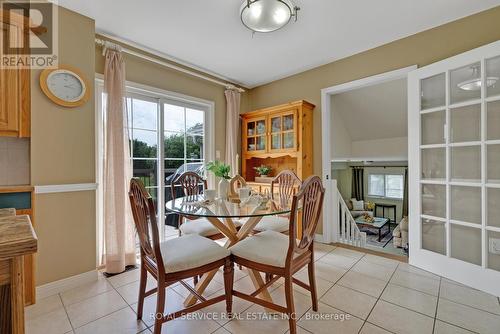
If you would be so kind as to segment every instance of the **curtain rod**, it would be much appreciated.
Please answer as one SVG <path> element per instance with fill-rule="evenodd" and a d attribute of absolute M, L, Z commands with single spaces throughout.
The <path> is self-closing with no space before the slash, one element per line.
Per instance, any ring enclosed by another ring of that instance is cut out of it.
<path fill-rule="evenodd" d="M 236 90 L 241 93 L 245 92 L 245 90 L 233 84 L 215 79 L 205 75 L 187 69 L 152 57 L 143 54 L 120 46 L 120 45 L 101 39 L 96 38 L 95 41 L 96 45 L 103 47 L 103 51 L 107 48 L 120 48 L 122 52 L 126 53 L 131 55 L 165 67 L 167 67 L 186 74 L 226 87 L 226 89 L 231 89 Z"/>

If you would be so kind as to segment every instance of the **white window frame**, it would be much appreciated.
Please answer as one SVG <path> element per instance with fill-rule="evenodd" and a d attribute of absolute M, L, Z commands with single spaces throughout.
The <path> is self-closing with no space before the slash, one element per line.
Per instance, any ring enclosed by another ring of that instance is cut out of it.
<path fill-rule="evenodd" d="M 368 174 L 367 187 L 367 191 L 368 197 L 375 198 L 380 198 L 393 200 L 402 201 L 404 197 L 395 197 L 387 196 L 387 190 L 386 186 L 387 182 L 387 176 L 401 176 L 403 180 L 403 188 L 404 186 L 404 175 L 401 173 L 389 172 L 383 173 L 385 172 L 374 172 Z M 371 186 L 370 177 L 373 175 L 380 175 L 384 176 L 384 194 L 383 196 L 377 195 L 371 193 Z M 404 192 L 404 189 L 401 190 Z"/>
<path fill-rule="evenodd" d="M 176 104 L 205 111 L 204 128 L 204 155 L 203 160 L 207 162 L 215 159 L 215 102 L 150 86 L 129 81 L 125 81 L 127 95 L 128 94 L 143 96 L 147 99 L 157 99 L 160 106 L 157 121 L 159 125 L 158 132 L 158 143 L 160 152 L 164 152 L 163 143 L 164 126 L 163 117 L 163 103 Z M 100 74 L 96 74 L 95 81 L 95 128 L 96 182 L 97 186 L 96 197 L 96 238 L 97 242 L 96 249 L 96 262 L 98 266 L 101 264 L 101 257 L 104 251 L 103 236 L 103 210 L 102 205 L 103 191 L 101 182 L 103 173 L 101 159 L 102 153 L 102 115 L 102 100 L 100 97 L 103 91 L 104 77 Z M 164 203 L 164 195 L 165 181 L 163 177 L 164 159 L 158 156 L 158 174 L 159 178 L 157 187 L 158 191 L 157 197 L 158 203 Z M 163 205 L 159 205 L 158 210 L 158 217 L 165 217 L 165 209 Z M 209 187 L 215 187 L 215 179 L 212 175 L 208 175 L 208 183 Z M 164 240 L 164 223 L 159 224 L 160 239 Z"/>

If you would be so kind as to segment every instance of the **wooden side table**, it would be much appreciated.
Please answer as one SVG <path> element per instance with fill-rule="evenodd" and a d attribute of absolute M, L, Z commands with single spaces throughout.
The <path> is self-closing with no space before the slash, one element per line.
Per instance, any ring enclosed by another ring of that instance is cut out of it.
<path fill-rule="evenodd" d="M 24 334 L 24 261 L 23 256 L 37 252 L 37 238 L 33 229 L 28 215 L 21 215 L 19 216 L 9 216 L 0 218 L 0 333 Z"/>
<path fill-rule="evenodd" d="M 375 203 L 374 211 L 373 213 L 376 218 L 377 214 L 377 208 L 380 207 L 382 208 L 382 216 L 380 216 L 385 218 L 385 210 L 388 209 L 388 210 L 392 209 L 393 211 L 394 223 L 397 223 L 397 208 L 396 204 L 389 204 L 379 203 Z"/>

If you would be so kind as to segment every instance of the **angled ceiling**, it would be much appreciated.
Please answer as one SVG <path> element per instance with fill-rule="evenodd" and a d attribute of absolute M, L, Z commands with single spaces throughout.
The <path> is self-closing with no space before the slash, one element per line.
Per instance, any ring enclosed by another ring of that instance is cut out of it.
<path fill-rule="evenodd" d="M 335 115 L 340 115 L 352 141 L 369 140 L 407 136 L 407 84 L 405 79 L 401 79 L 357 89 L 332 96 L 333 113 L 333 121 L 335 121 Z"/>
<path fill-rule="evenodd" d="M 105 33 L 154 50 L 247 87 L 253 87 L 279 79 L 416 33 L 499 5 L 500 0 L 352 0 L 294 0 L 301 8 L 298 21 L 274 33 L 253 35 L 240 23 L 239 10 L 242 0 L 151 0 L 147 1 L 127 0 L 58 0 L 60 5 L 95 19 L 97 32 Z"/>

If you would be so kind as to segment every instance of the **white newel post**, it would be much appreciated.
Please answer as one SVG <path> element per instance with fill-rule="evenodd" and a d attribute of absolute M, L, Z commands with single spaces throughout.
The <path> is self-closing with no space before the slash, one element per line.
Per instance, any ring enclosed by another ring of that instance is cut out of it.
<path fill-rule="evenodd" d="M 338 242 L 339 232 L 339 217 L 340 211 L 339 197 L 338 199 L 339 194 L 337 186 L 337 180 L 333 179 L 331 180 L 332 184 L 332 201 L 333 207 L 332 214 L 333 216 L 331 220 L 333 227 L 331 230 L 333 234 L 329 237 L 335 242 Z"/>

